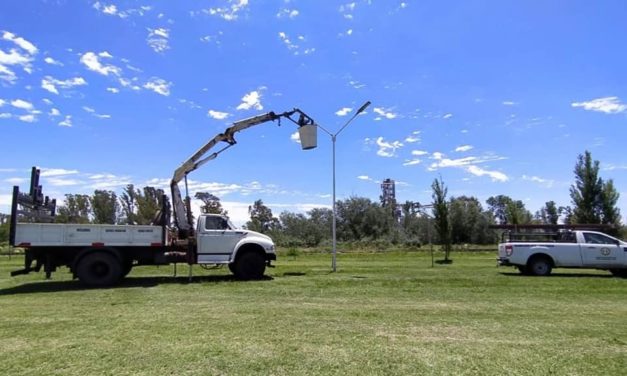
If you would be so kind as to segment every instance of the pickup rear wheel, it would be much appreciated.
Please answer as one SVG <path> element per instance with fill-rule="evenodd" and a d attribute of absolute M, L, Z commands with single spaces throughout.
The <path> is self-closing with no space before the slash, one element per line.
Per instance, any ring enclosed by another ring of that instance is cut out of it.
<path fill-rule="evenodd" d="M 552 263 L 547 257 L 543 256 L 536 256 L 531 259 L 528 264 L 527 269 L 532 275 L 539 276 L 546 276 L 550 275 L 552 268 Z"/>
<path fill-rule="evenodd" d="M 622 278 L 627 278 L 627 269 L 610 269 L 610 271 L 614 276 Z"/>
<path fill-rule="evenodd" d="M 232 270 L 233 270 L 235 277 L 242 280 L 257 280 L 262 278 L 264 274 L 266 265 L 264 257 L 260 254 L 256 252 L 247 252 L 240 255 L 236 260 Z"/>
<path fill-rule="evenodd" d="M 108 253 L 102 252 L 94 252 L 86 255 L 80 259 L 76 269 L 76 274 L 80 281 L 86 285 L 100 287 L 114 285 L 122 276 L 122 266 L 116 257 Z"/>

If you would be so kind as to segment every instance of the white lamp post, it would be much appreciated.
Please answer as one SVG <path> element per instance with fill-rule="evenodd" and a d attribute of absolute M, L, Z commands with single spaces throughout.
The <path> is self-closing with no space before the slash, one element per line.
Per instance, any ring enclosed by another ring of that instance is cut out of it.
<path fill-rule="evenodd" d="M 368 101 L 363 104 L 343 126 L 334 134 L 333 134 L 318 124 L 315 124 L 331 137 L 332 143 L 332 171 L 333 179 L 332 177 L 333 190 L 332 197 L 333 201 L 332 214 L 333 212 L 332 221 L 332 271 L 336 272 L 337 268 L 336 267 L 337 244 L 336 239 L 336 162 L 335 164 L 336 156 L 336 141 L 337 137 L 352 121 L 357 116 L 365 110 L 372 102 Z"/>

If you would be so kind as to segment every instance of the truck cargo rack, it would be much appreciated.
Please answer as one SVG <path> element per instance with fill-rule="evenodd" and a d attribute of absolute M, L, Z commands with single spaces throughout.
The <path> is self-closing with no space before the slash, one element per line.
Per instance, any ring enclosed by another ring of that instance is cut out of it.
<path fill-rule="evenodd" d="M 612 225 L 596 224 L 573 224 L 569 225 L 561 224 L 522 224 L 520 225 L 506 224 L 504 225 L 490 225 L 489 229 L 504 230 L 501 235 L 501 242 L 547 242 L 572 243 L 576 241 L 573 231 L 575 230 L 586 231 L 584 230 L 605 232 L 616 228 Z"/>

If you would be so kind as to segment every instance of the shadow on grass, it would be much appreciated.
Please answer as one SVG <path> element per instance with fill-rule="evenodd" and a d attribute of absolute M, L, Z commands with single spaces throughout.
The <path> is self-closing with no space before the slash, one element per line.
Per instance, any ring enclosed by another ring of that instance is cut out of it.
<path fill-rule="evenodd" d="M 281 275 L 287 277 L 294 276 L 304 276 L 307 274 L 303 272 L 286 272 Z"/>
<path fill-rule="evenodd" d="M 67 281 L 45 281 L 28 283 L 0 290 L 0 296 L 5 295 L 31 294 L 34 293 L 51 293 L 65 291 L 97 290 L 102 289 L 117 289 L 142 287 L 146 288 L 160 285 L 173 284 L 217 283 L 241 283 L 252 282 L 239 280 L 231 275 L 222 275 L 218 276 L 193 276 L 191 280 L 186 276 L 170 277 L 166 276 L 154 277 L 127 277 L 121 280 L 117 285 L 109 287 L 93 287 L 85 286 L 77 280 Z M 274 279 L 271 276 L 264 276 L 260 281 L 269 281 Z"/>
<path fill-rule="evenodd" d="M 599 278 L 604 279 L 617 278 L 611 274 L 597 274 L 575 273 L 552 273 L 548 276 L 544 277 L 545 278 L 557 277 L 574 278 Z M 526 275 L 516 272 L 500 272 L 501 275 L 516 277 L 535 278 L 544 278 L 540 276 Z"/>

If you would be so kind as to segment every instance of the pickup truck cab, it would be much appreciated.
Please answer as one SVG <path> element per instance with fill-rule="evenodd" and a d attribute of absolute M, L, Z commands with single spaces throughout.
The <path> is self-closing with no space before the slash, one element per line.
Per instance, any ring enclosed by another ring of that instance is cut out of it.
<path fill-rule="evenodd" d="M 603 233 L 592 231 L 568 231 L 557 234 L 552 241 L 543 240 L 539 241 L 511 241 L 500 243 L 498 247 L 499 256 L 497 260 L 499 266 L 516 266 L 521 273 L 542 276 L 549 275 L 553 268 L 589 268 L 607 270 L 616 276 L 627 277 L 627 243 Z"/>

